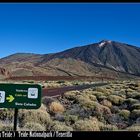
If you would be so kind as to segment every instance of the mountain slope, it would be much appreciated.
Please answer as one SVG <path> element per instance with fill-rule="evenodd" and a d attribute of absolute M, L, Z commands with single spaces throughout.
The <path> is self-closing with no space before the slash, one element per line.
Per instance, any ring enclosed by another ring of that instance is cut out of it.
<path fill-rule="evenodd" d="M 101 41 L 101 42 L 85 46 L 73 48 L 65 51 L 48 56 L 44 57 L 44 58 L 41 63 L 45 63 L 52 60 L 57 59 L 55 58 L 61 59 L 65 59 L 72 58 L 78 60 L 80 60 L 93 66 L 100 67 L 108 68 L 113 69 L 117 71 L 119 71 L 133 74 L 140 75 L 140 70 L 139 66 L 140 58 L 140 48 L 122 43 L 117 42 L 113 41 L 103 41 L 105 40 Z"/>
<path fill-rule="evenodd" d="M 6 78 L 10 77 L 10 72 L 3 68 L 0 68 L 0 79 Z"/>
<path fill-rule="evenodd" d="M 38 75 L 43 76 L 41 75 L 58 76 L 90 76 L 101 75 L 119 77 L 124 77 L 129 74 L 140 75 L 140 70 L 139 66 L 140 58 L 140 48 L 126 44 L 113 41 L 103 40 L 101 42 L 84 46 L 77 47 L 70 49 L 66 50 L 62 52 L 51 54 L 46 54 L 42 55 L 36 54 L 20 53 L 14 54 L 4 58 L 0 59 L 0 63 L 1 67 L 7 69 L 5 70 L 10 71 L 11 76 L 31 76 Z"/>

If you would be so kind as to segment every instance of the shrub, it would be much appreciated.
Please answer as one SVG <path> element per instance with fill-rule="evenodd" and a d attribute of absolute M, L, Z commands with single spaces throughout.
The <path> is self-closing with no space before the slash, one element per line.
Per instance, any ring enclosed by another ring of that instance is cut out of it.
<path fill-rule="evenodd" d="M 109 118 L 108 116 L 108 122 L 111 124 L 115 125 L 119 124 L 123 124 L 123 121 L 119 114 L 112 114 L 112 116 L 111 114 Z"/>
<path fill-rule="evenodd" d="M 119 111 L 119 115 L 123 117 L 124 119 L 128 120 L 130 115 L 130 111 L 128 110 L 122 109 L 124 110 L 121 110 Z"/>
<path fill-rule="evenodd" d="M 65 110 L 64 106 L 58 102 L 52 102 L 49 107 L 50 112 L 55 114 L 56 113 L 63 113 Z"/>
<path fill-rule="evenodd" d="M 140 117 L 140 109 L 134 109 L 131 113 L 130 115 L 132 119 L 136 119 L 136 118 Z"/>
<path fill-rule="evenodd" d="M 98 100 L 101 96 L 105 96 L 103 92 L 99 92 L 95 91 L 94 94 Z"/>
<path fill-rule="evenodd" d="M 101 104 L 97 105 L 95 109 L 96 113 L 104 115 L 111 114 L 111 113 L 110 109 L 106 106 L 100 105 Z"/>
<path fill-rule="evenodd" d="M 94 109 L 90 108 L 84 107 L 78 104 L 73 104 L 75 105 L 72 105 L 71 109 L 68 111 L 67 112 L 71 115 L 75 115 L 82 118 L 86 118 L 92 115 L 92 110 Z"/>
<path fill-rule="evenodd" d="M 94 101 L 90 101 L 92 100 L 87 96 L 83 97 L 85 96 L 79 95 L 78 94 L 76 101 L 77 99 L 77 103 L 81 105 L 83 108 L 87 108 L 94 109 L 96 104 L 98 104 Z"/>
<path fill-rule="evenodd" d="M 132 111 L 134 109 L 140 109 L 140 103 L 136 103 L 132 105 L 131 107 Z"/>
<path fill-rule="evenodd" d="M 0 131 L 13 131 L 13 124 L 12 123 L 8 124 L 2 123 L 1 121 L 0 126 Z"/>
<path fill-rule="evenodd" d="M 65 120 L 64 115 L 60 113 L 56 113 L 54 119 L 55 120 L 64 122 L 63 121 Z"/>
<path fill-rule="evenodd" d="M 140 131 L 140 125 L 133 125 L 129 127 L 128 126 L 126 130 L 131 131 Z"/>
<path fill-rule="evenodd" d="M 96 87 L 95 89 L 97 92 L 108 93 L 108 90 L 106 88 L 100 87 Z"/>
<path fill-rule="evenodd" d="M 98 99 L 98 101 L 106 100 L 107 98 L 107 96 L 102 95 L 97 97 Z"/>
<path fill-rule="evenodd" d="M 42 108 L 35 110 L 24 110 L 26 109 L 22 110 L 23 109 L 19 110 L 18 120 L 19 118 L 19 126 L 22 127 L 27 123 L 31 122 L 35 122 L 41 124 L 45 126 L 49 126 L 51 123 L 50 115 L 45 111 L 43 107 Z"/>
<path fill-rule="evenodd" d="M 0 119 L 3 120 L 8 120 L 12 121 L 13 119 L 14 113 L 13 109 L 9 109 L 5 108 L 4 109 L 0 109 Z"/>
<path fill-rule="evenodd" d="M 74 115 L 65 115 L 65 120 L 66 124 L 70 124 L 71 125 L 75 123 L 78 119 L 78 116 Z"/>
<path fill-rule="evenodd" d="M 128 92 L 127 94 L 127 98 L 131 98 L 138 99 L 140 98 L 140 93 L 135 91 L 131 92 Z"/>
<path fill-rule="evenodd" d="M 55 121 L 54 122 L 54 123 L 52 127 L 51 126 L 51 131 L 73 131 L 73 128 L 69 126 L 66 126 L 66 124 L 61 122 Z"/>
<path fill-rule="evenodd" d="M 119 113 L 120 110 L 118 106 L 112 106 L 111 111 L 111 112 L 117 114 L 115 113 Z"/>
<path fill-rule="evenodd" d="M 33 81 L 28 81 L 28 83 L 32 83 L 31 84 L 35 82 Z"/>
<path fill-rule="evenodd" d="M 98 120 L 95 118 L 93 118 L 89 120 L 85 119 L 86 120 L 78 120 L 74 125 L 74 129 L 77 131 L 100 131 L 98 123 Z"/>
<path fill-rule="evenodd" d="M 125 99 L 124 103 L 131 105 L 135 103 L 138 103 L 139 101 L 135 99 L 131 98 L 126 98 L 128 99 Z"/>
<path fill-rule="evenodd" d="M 105 99 L 102 101 L 101 100 L 101 104 L 110 108 L 112 107 L 112 103 L 109 101 Z"/>
<path fill-rule="evenodd" d="M 75 100 L 77 95 L 80 95 L 80 91 L 76 90 L 75 91 L 71 91 L 64 93 L 64 97 L 66 97 L 66 98 L 71 100 Z"/>
<path fill-rule="evenodd" d="M 126 93 L 130 93 L 134 91 L 135 90 L 133 90 L 129 88 L 127 88 L 126 91 Z"/>
<path fill-rule="evenodd" d="M 136 90 L 139 85 L 137 84 L 139 83 L 132 83 L 128 84 L 129 88 L 133 90 Z"/>
<path fill-rule="evenodd" d="M 21 127 L 21 131 L 45 131 L 47 129 L 45 127 L 38 123 L 32 122 L 28 123 L 26 123 L 22 129 Z"/>
<path fill-rule="evenodd" d="M 117 126 L 108 124 L 109 125 L 103 124 L 102 124 L 99 126 L 101 131 L 118 131 L 118 127 Z"/>
<path fill-rule="evenodd" d="M 42 103 L 47 106 L 56 100 L 51 97 L 46 97 L 46 96 L 42 98 Z"/>
<path fill-rule="evenodd" d="M 74 85 L 78 85 L 81 84 L 77 81 L 73 81 L 72 84 Z"/>
<path fill-rule="evenodd" d="M 92 88 L 89 88 L 87 89 L 82 90 L 82 94 L 86 94 L 87 96 L 87 94 L 90 95 L 94 95 L 95 90 L 94 92 Z"/>
<path fill-rule="evenodd" d="M 59 84 L 64 84 L 66 82 L 62 80 L 61 80 L 56 82 Z"/>
<path fill-rule="evenodd" d="M 122 95 L 126 95 L 126 93 L 125 89 L 121 89 L 119 93 L 117 94 Z"/>
<path fill-rule="evenodd" d="M 92 101 L 97 101 L 97 100 L 96 96 L 92 95 L 88 95 L 89 99 Z"/>
<path fill-rule="evenodd" d="M 124 89 L 119 90 L 121 91 L 115 91 L 114 90 L 113 95 L 121 96 L 119 97 L 126 98 L 126 93 Z"/>
<path fill-rule="evenodd" d="M 113 104 L 118 105 L 122 104 L 124 100 L 125 99 L 121 97 L 116 95 L 111 95 L 108 97 L 108 101 L 109 99 Z"/>

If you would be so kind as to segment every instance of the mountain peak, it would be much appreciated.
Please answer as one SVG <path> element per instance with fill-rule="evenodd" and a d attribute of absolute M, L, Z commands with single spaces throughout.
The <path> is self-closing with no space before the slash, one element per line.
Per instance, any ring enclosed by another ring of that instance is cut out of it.
<path fill-rule="evenodd" d="M 103 40 L 99 42 L 99 47 L 102 47 L 106 44 L 108 44 L 112 42 L 111 40 Z"/>
<path fill-rule="evenodd" d="M 45 75 L 50 74 L 55 75 L 55 73 L 59 75 L 94 75 L 98 74 L 97 75 L 101 73 L 108 74 L 112 73 L 113 75 L 117 72 L 123 72 L 123 73 L 139 75 L 140 77 L 139 61 L 140 63 L 140 48 L 134 47 L 130 45 L 116 41 L 106 40 L 102 40 L 102 41 L 84 46 L 77 47 L 66 50 L 62 52 L 50 54 L 41 55 L 24 53 L 18 53 L 14 55 L 8 56 L 4 58 L 0 59 L 0 63 L 1 67 L 2 67 L 9 70 L 10 68 L 10 74 L 18 76 L 19 75 Z M 2 73 L 4 73 L 4 70 L 2 70 Z M 0 71 L 0 76 L 2 75 Z"/>
<path fill-rule="evenodd" d="M 111 43 L 113 41 L 109 40 L 103 39 L 105 40 L 101 40 L 99 43 L 105 42 L 106 43 Z"/>

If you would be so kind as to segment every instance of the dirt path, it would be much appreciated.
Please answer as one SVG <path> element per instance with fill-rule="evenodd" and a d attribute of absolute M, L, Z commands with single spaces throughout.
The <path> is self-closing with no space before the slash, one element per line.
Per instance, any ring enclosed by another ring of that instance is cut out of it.
<path fill-rule="evenodd" d="M 90 85 L 86 85 L 74 86 L 64 87 L 58 88 L 54 88 L 50 89 L 44 88 L 43 91 L 42 96 L 58 96 L 63 94 L 68 91 L 76 90 L 80 90 L 87 89 L 91 87 L 95 87 L 107 85 L 109 83 L 97 83 Z"/>

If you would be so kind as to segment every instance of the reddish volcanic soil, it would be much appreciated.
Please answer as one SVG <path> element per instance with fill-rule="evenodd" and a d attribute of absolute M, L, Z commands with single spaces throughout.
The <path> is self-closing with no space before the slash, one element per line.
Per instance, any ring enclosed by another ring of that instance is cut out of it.
<path fill-rule="evenodd" d="M 12 77 L 5 79 L 8 80 L 39 80 L 43 81 L 47 80 L 51 81 L 66 80 L 72 81 L 73 80 L 96 80 L 94 79 L 101 80 L 113 80 L 117 79 L 113 77 L 109 77 L 101 76 L 103 77 L 99 76 L 27 76 L 25 77 Z"/>

